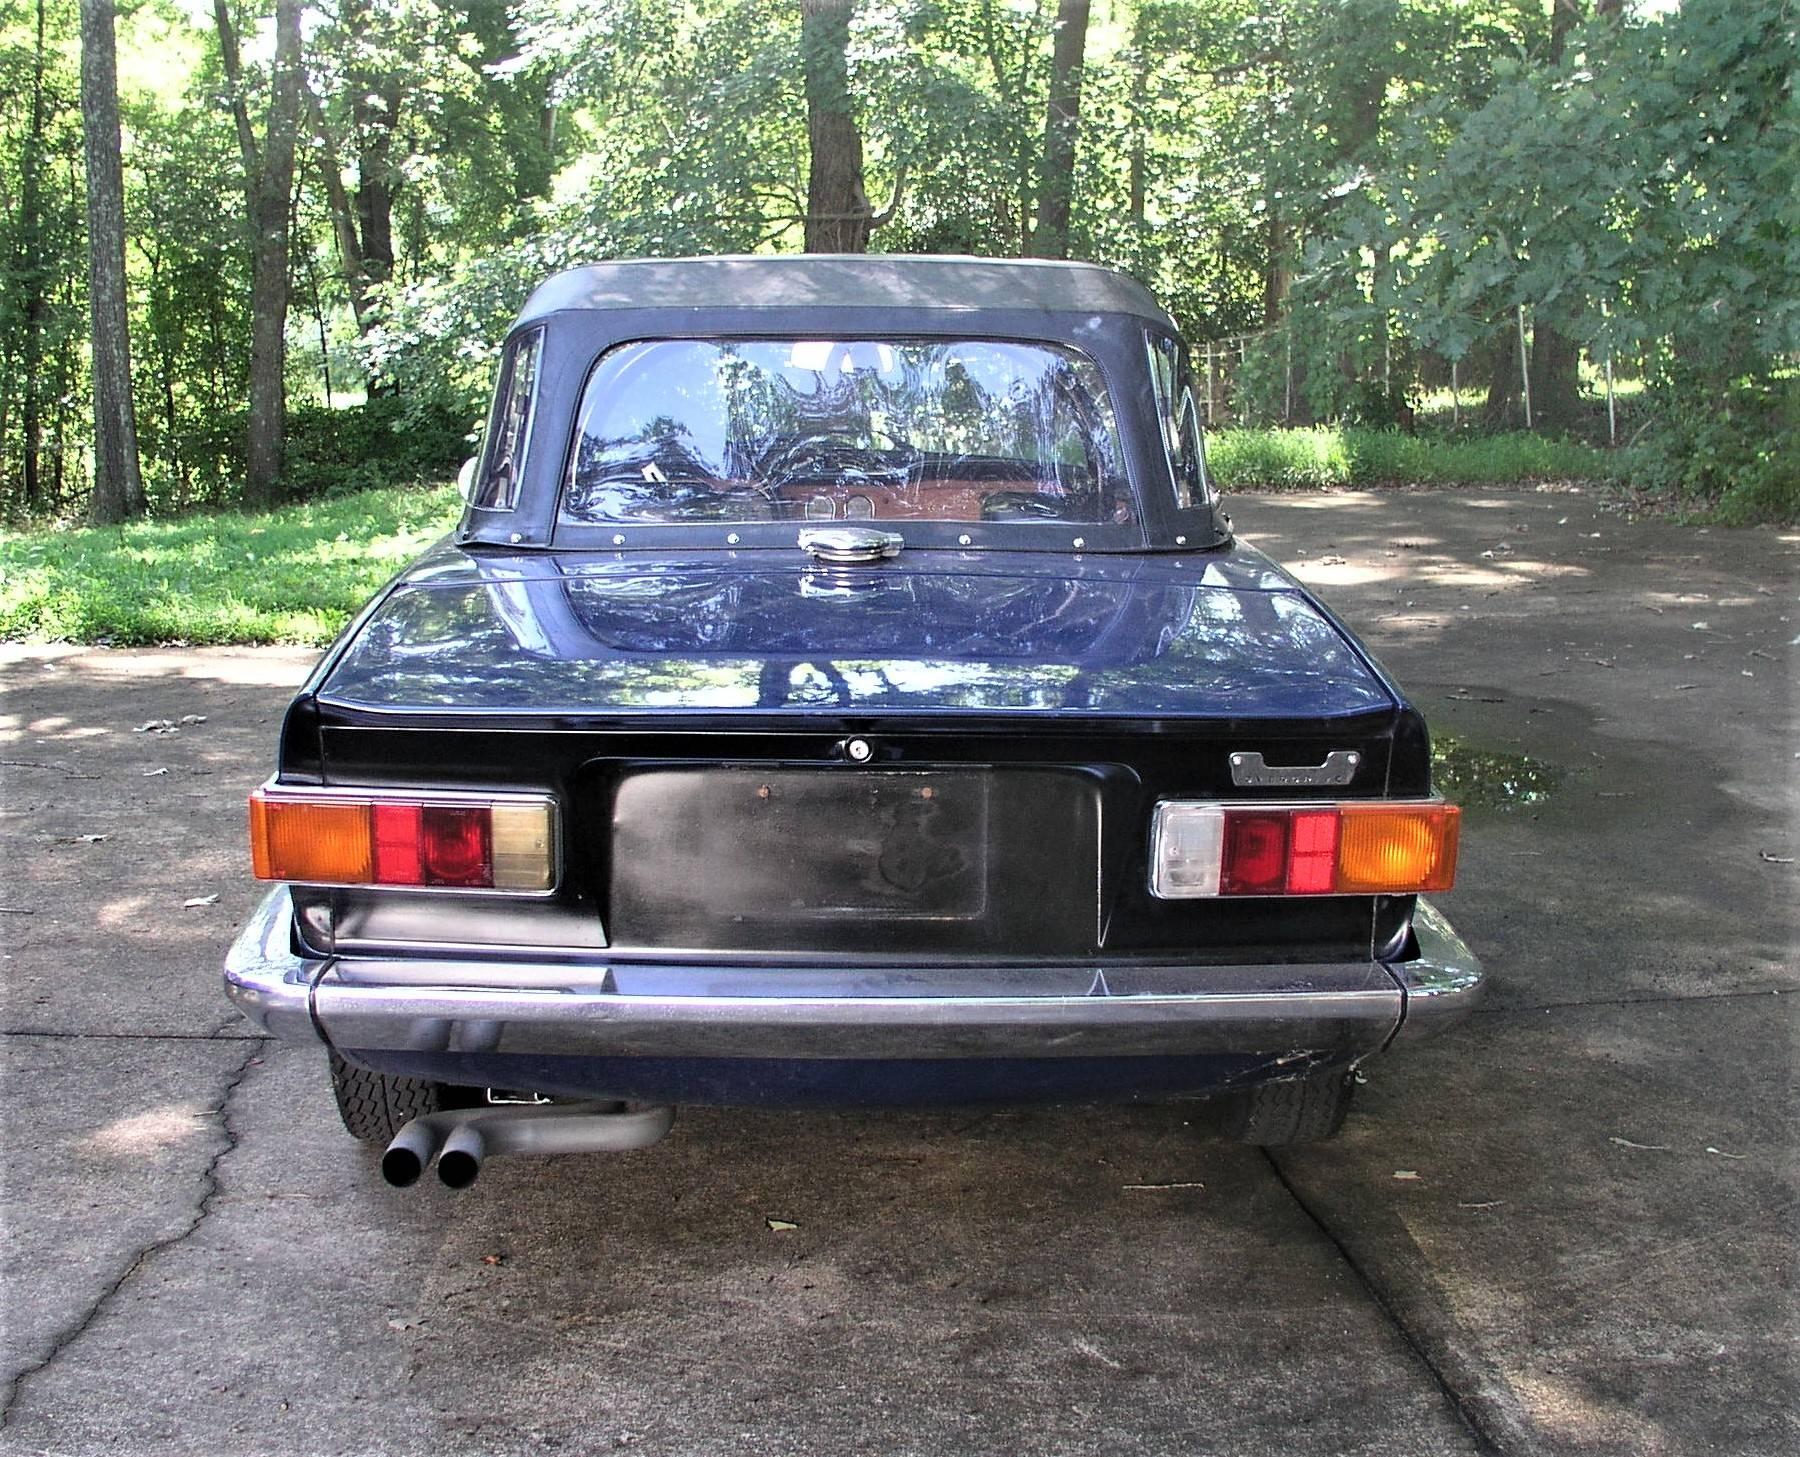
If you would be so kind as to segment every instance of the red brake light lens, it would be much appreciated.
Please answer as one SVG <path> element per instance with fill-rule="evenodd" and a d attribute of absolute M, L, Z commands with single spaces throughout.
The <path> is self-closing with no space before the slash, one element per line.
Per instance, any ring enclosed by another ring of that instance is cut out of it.
<path fill-rule="evenodd" d="M 1286 894 L 1330 894 L 1335 886 L 1339 841 L 1339 815 L 1335 809 L 1296 812 L 1291 816 L 1290 845 L 1286 867 L 1285 890 Z"/>
<path fill-rule="evenodd" d="M 491 886 L 493 874 L 489 817 L 487 810 L 458 807 L 423 807 L 420 813 L 421 824 L 419 842 L 425 884 L 474 887 Z"/>
<path fill-rule="evenodd" d="M 1273 895 L 1283 893 L 1286 881 L 1289 844 L 1289 824 L 1287 816 L 1280 814 L 1235 813 L 1225 816 L 1219 895 Z"/>

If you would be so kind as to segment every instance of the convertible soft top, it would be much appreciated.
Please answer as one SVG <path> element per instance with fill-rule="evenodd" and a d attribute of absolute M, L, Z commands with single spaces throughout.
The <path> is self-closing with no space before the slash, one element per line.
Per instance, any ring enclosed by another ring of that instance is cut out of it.
<path fill-rule="evenodd" d="M 590 264 L 555 275 L 533 291 L 518 320 L 521 326 L 555 313 L 578 310 L 854 307 L 944 310 L 1033 309 L 1059 313 L 1120 314 L 1151 321 L 1173 332 L 1175 323 L 1147 290 L 1126 275 L 1090 264 L 1042 260 L 993 260 L 933 255 L 787 255 L 628 260 Z"/>
<path fill-rule="evenodd" d="M 1008 527 L 1007 545 L 1024 550 L 1108 552 L 1208 548 L 1229 539 L 1229 526 L 1213 499 L 1179 507 L 1170 474 L 1146 344 L 1151 336 L 1179 339 L 1178 326 L 1147 289 L 1123 273 L 1088 263 L 915 255 L 783 255 L 621 260 L 589 264 L 552 276 L 533 292 L 508 336 L 509 352 L 535 340 L 537 352 L 515 502 L 510 508 L 469 507 L 455 537 L 460 544 L 581 550 L 722 548 L 739 544 L 796 547 L 791 525 L 725 524 L 710 535 L 693 526 L 625 526 L 557 519 L 583 392 L 597 361 L 619 345 L 648 340 L 757 338 L 976 339 L 1059 344 L 1088 358 L 1105 377 L 1137 509 L 1132 520 L 1077 526 L 1017 522 Z M 954 522 L 910 522 L 908 545 L 958 550 L 978 534 Z"/>

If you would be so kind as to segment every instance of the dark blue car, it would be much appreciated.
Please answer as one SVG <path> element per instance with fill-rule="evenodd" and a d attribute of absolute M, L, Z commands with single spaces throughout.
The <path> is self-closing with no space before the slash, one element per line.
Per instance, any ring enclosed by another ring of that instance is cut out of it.
<path fill-rule="evenodd" d="M 666 1130 L 675 1103 L 838 1105 L 1219 1096 L 1235 1134 L 1264 1145 L 1328 1137 L 1343 1121 L 1360 1059 L 1460 1019 L 1482 990 L 1477 962 L 1420 893 L 1449 888 L 1455 873 L 1458 813 L 1432 794 L 1425 723 L 1350 633 L 1275 563 L 1235 540 L 1207 474 L 1188 356 L 1168 315 L 1132 280 L 1094 266 L 906 257 L 622 261 L 559 274 L 538 289 L 507 338 L 483 451 L 465 470 L 460 528 L 394 580 L 324 656 L 286 714 L 275 776 L 250 799 L 255 873 L 278 884 L 229 956 L 228 994 L 272 1034 L 324 1045 L 346 1126 L 387 1148 L 383 1170 L 408 1183 L 435 1157 L 445 1182 L 466 1185 L 491 1153 L 634 1147 Z"/>

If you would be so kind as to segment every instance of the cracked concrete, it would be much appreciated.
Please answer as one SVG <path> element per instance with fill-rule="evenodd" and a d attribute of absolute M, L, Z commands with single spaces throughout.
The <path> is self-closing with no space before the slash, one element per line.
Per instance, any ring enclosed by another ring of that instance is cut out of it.
<path fill-rule="evenodd" d="M 82 1335 L 119 1290 L 154 1256 L 194 1233 L 217 1192 L 216 1166 L 235 1144 L 228 1113 L 229 1101 L 262 1046 L 243 1039 L 165 1050 L 135 1067 L 120 1068 L 114 1048 L 85 1039 L 49 1039 L 11 1034 L 0 1040 L 0 1075 L 10 1108 L 32 1107 L 30 1137 L 8 1142 L 3 1197 L 8 1216 L 0 1241 L 0 1265 L 6 1272 L 8 1318 L 0 1343 L 5 1382 L 0 1388 L 0 1431 L 4 1431 L 20 1387 Z M 54 1191 L 56 1219 L 42 1223 L 19 1217 L 38 1204 L 38 1191 Z M 205 1154 L 197 1179 L 182 1177 L 182 1165 Z M 103 1089 L 113 1116 L 95 1119 L 95 1105 Z M 210 1082 L 216 1089 L 200 1104 L 195 1096 Z"/>
<path fill-rule="evenodd" d="M 1263 1156 L 1280 1184 L 1348 1266 L 1367 1295 L 1384 1314 L 1451 1407 L 1457 1412 L 1472 1440 L 1474 1449 L 1485 1457 L 1494 1457 L 1503 1450 L 1492 1434 L 1480 1408 L 1467 1391 L 1445 1371 L 1438 1358 L 1391 1300 L 1381 1284 L 1377 1282 L 1319 1209 L 1293 1183 L 1275 1150 L 1263 1149 Z"/>
<path fill-rule="evenodd" d="M 267 769 L 281 697 L 307 654 L 0 649 L 4 870 L 0 893 L 4 1364 L 7 1452 L 461 1453 L 630 1446 L 653 1452 L 1223 1452 L 1778 1454 L 1800 1447 L 1796 1419 L 1795 870 L 1795 535 L 1629 524 L 1576 495 L 1497 493 L 1240 499 L 1239 527 L 1315 579 L 1445 730 L 1481 747 L 1532 754 L 1566 772 L 1551 800 L 1471 817 L 1452 917 L 1496 975 L 1491 1004 L 1452 1036 L 1374 1062 L 1341 1140 L 1268 1158 L 1218 1139 L 1203 1111 L 1181 1107 L 796 1116 L 689 1110 L 660 1147 L 614 1158 L 499 1161 L 469 1194 L 391 1190 L 335 1124 L 320 1055 L 254 1039 L 222 1013 L 215 967 L 257 893 L 241 872 L 242 795 Z M 206 716 L 174 737 L 132 734 L 147 719 Z"/>

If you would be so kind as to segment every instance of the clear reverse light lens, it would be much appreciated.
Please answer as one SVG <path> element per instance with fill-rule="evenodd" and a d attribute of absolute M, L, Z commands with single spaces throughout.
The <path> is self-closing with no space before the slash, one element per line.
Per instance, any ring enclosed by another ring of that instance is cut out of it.
<path fill-rule="evenodd" d="M 1153 819 L 1152 893 L 1161 898 L 1209 897 L 1219 895 L 1224 831 L 1224 809 L 1219 806 L 1169 803 L 1158 805 Z"/>

